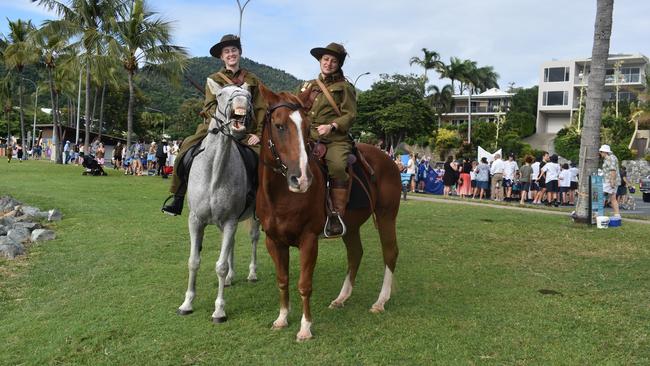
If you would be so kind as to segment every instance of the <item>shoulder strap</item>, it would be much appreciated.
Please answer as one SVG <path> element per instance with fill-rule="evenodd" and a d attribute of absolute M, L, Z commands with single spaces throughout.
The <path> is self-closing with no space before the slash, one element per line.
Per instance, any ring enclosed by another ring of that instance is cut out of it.
<path fill-rule="evenodd" d="M 232 80 L 226 76 L 226 75 L 219 71 L 215 74 L 225 80 L 228 84 L 234 84 Z"/>
<path fill-rule="evenodd" d="M 318 79 L 315 79 L 319 87 L 334 110 L 339 117 L 342 115 L 342 114 L 335 102 L 332 96 L 327 88 L 321 80 L 317 78 Z"/>
<path fill-rule="evenodd" d="M 240 86 L 244 84 L 244 79 L 247 74 L 246 70 L 242 69 L 240 72 L 239 76 L 233 80 L 227 77 L 226 75 L 219 71 L 216 74 L 226 81 L 227 84 L 235 85 Z"/>

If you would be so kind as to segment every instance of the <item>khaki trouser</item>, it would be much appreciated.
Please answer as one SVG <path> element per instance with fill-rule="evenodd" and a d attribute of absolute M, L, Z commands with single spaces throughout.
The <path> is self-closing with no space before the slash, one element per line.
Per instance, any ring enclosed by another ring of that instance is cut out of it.
<path fill-rule="evenodd" d="M 201 142 L 208 134 L 208 124 L 201 123 L 197 127 L 195 134 L 190 136 L 183 140 L 174 163 L 174 167 L 170 189 L 171 194 L 185 195 L 187 188 L 187 184 L 177 175 L 178 168 L 182 163 L 185 153 L 193 146 Z M 254 146 L 249 146 L 259 155 L 259 144 Z M 242 139 L 246 140 L 249 136 L 247 135 Z"/>
<path fill-rule="evenodd" d="M 344 141 L 342 142 L 331 142 L 327 144 L 327 150 L 325 158 L 328 168 L 330 178 L 338 180 L 343 182 L 348 180 L 348 174 L 346 170 L 348 162 L 348 156 L 352 151 L 352 147 L 350 142 Z"/>
<path fill-rule="evenodd" d="M 491 185 L 491 197 L 492 199 L 503 200 L 503 174 L 501 173 L 497 173 L 492 176 Z"/>

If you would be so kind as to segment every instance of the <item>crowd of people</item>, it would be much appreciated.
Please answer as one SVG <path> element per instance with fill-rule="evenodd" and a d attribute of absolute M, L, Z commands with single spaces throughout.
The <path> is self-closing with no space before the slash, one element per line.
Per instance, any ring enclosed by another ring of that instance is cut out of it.
<path fill-rule="evenodd" d="M 544 152 L 537 157 L 526 154 L 519 163 L 514 154 L 508 154 L 506 161 L 499 154 L 495 154 L 490 162 L 486 156 L 479 160 L 471 159 L 456 160 L 450 154 L 444 163 L 436 163 L 433 167 L 430 157 L 419 158 L 417 154 L 411 153 L 405 165 L 398 156 L 395 161 L 400 171 L 411 177 L 407 188 L 412 192 L 423 192 L 428 172 L 433 171 L 438 175 L 444 185 L 443 196 L 457 195 L 461 198 L 517 202 L 522 205 L 526 204 L 556 206 L 575 206 L 578 186 L 579 170 L 575 163 L 560 163 L 558 155 Z M 618 161 L 608 145 L 604 145 L 599 149 L 602 159 L 603 192 L 607 195 L 607 202 L 614 210 L 614 215 L 618 214 L 618 201 L 627 195 L 629 189 L 632 185 L 627 178 L 625 168 L 619 168 Z"/>
<path fill-rule="evenodd" d="M 133 175 L 138 176 L 149 175 L 153 175 L 165 177 L 170 174 L 176 158 L 178 154 L 181 141 L 168 141 L 164 139 L 158 142 L 152 141 L 147 147 L 143 140 L 139 140 L 127 149 L 122 143 L 118 143 L 113 150 L 112 165 L 115 170 L 123 170 L 125 175 Z"/>

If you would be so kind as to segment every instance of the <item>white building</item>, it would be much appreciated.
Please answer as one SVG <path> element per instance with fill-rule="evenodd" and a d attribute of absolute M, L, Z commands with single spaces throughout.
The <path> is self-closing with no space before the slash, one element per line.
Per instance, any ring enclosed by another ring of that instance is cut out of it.
<path fill-rule="evenodd" d="M 586 89 L 590 68 L 590 58 L 564 61 L 550 61 L 543 64 L 540 70 L 540 75 L 537 118 L 536 125 L 537 134 L 554 134 L 571 123 L 574 113 L 578 113 L 581 92 L 583 96 L 583 104 L 586 100 Z M 646 67 L 649 61 L 646 56 L 639 54 L 614 54 L 609 56 L 607 64 L 605 86 L 605 101 L 614 101 L 617 85 L 619 89 L 619 100 L 635 100 L 637 95 L 644 87 Z M 615 66 L 618 62 L 620 66 L 619 78 L 615 78 Z"/>
<path fill-rule="evenodd" d="M 471 96 L 471 116 L 473 122 L 482 121 L 494 122 L 500 117 L 505 115 L 511 104 L 511 100 L 514 94 L 502 91 L 496 88 L 492 88 L 480 94 Z M 467 123 L 469 119 L 469 95 L 453 95 L 453 106 L 451 112 L 442 114 L 442 120 L 443 124 L 450 124 L 457 125 L 463 123 Z"/>

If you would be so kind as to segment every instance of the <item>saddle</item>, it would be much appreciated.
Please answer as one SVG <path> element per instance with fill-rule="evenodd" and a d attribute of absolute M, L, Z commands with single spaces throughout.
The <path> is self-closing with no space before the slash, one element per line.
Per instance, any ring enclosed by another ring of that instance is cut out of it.
<path fill-rule="evenodd" d="M 374 199 L 370 192 L 370 183 L 375 181 L 376 177 L 374 171 L 361 152 L 353 145 L 352 151 L 348 156 L 347 169 L 350 176 L 348 201 L 346 205 L 347 209 L 371 208 L 374 216 Z M 324 158 L 327 151 L 327 146 L 319 142 L 312 142 L 312 152 L 327 177 L 328 171 L 327 165 Z M 327 192 L 327 209 L 332 213 L 332 205 L 328 189 Z"/>

